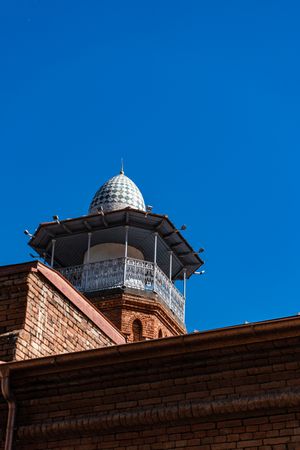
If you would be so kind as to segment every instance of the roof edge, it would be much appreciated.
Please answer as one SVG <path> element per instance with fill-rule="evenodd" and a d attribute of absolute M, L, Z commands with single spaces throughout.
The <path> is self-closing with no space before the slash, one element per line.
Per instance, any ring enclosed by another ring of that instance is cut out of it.
<path fill-rule="evenodd" d="M 143 211 L 135 209 L 130 207 L 127 207 L 122 209 L 113 211 L 108 211 L 104 212 L 104 217 L 124 212 L 127 213 L 133 213 L 138 214 L 142 216 L 147 217 L 147 216 L 159 219 L 163 222 L 165 221 L 168 225 L 179 237 L 182 242 L 189 250 L 191 254 L 193 254 L 198 264 L 193 271 L 194 272 L 200 267 L 204 264 L 204 260 L 199 256 L 198 252 L 195 251 L 191 245 L 183 235 L 169 218 L 168 215 L 163 215 L 151 212 Z M 44 222 L 40 223 L 35 231 L 33 236 L 29 239 L 28 245 L 32 247 L 35 251 L 39 252 L 34 244 L 38 234 L 44 228 L 48 227 L 57 226 L 57 221 L 52 221 L 48 222 Z M 64 219 L 60 220 L 60 224 L 68 226 L 70 223 L 80 221 L 90 221 L 88 220 L 99 216 L 99 213 L 92 212 L 88 214 L 73 218 Z M 166 236 L 162 235 L 158 229 L 158 232 L 163 240 Z M 180 261 L 182 255 L 178 255 L 175 253 Z M 191 273 L 188 278 L 193 274 Z"/>
<path fill-rule="evenodd" d="M 3 266 L 0 267 L 0 276 L 18 273 L 35 272 L 39 272 L 62 294 L 78 309 L 90 320 L 108 337 L 116 344 L 125 344 L 125 338 L 115 325 L 106 318 L 83 294 L 76 290 L 72 284 L 57 271 L 49 267 L 38 261 L 34 261 L 32 262 L 27 262 L 18 264 Z"/>
<path fill-rule="evenodd" d="M 257 344 L 274 340 L 287 339 L 300 336 L 300 316 L 294 316 L 255 323 L 234 326 L 172 337 L 108 347 L 66 354 L 62 354 L 29 360 L 9 362 L 0 366 L 0 371 L 5 370 L 4 366 L 9 370 L 18 371 L 27 370 L 30 376 L 34 375 L 33 369 L 55 372 L 84 367 L 105 366 L 141 360 L 159 358 L 168 356 L 185 355 L 197 352 L 213 351 L 221 348 L 224 350 L 244 345 Z"/>

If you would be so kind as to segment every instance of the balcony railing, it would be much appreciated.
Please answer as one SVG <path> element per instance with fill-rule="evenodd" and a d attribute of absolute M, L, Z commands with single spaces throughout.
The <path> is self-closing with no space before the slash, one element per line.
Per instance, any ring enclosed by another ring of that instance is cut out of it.
<path fill-rule="evenodd" d="M 76 266 L 58 269 L 62 275 L 66 277 L 77 290 L 84 292 L 88 292 L 97 291 L 121 287 L 127 287 L 147 291 L 152 291 L 157 293 L 160 301 L 170 309 L 181 322 L 184 322 L 184 317 L 185 299 L 181 293 L 158 266 L 152 262 L 129 258 L 124 257 Z"/>

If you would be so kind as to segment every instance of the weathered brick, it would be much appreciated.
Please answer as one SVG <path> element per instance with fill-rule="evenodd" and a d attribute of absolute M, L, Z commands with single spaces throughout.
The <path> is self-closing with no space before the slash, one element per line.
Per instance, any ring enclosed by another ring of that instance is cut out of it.
<path fill-rule="evenodd" d="M 28 359 L 55 354 L 91 349 L 111 345 L 112 341 L 92 322 L 52 285 L 44 279 L 36 272 L 25 272 L 20 274 L 12 274 L 8 277 L 0 277 L 0 291 L 2 295 L 0 299 L 0 306 L 4 304 L 10 309 L 0 308 L 0 360 L 4 361 Z M 18 286 L 17 292 L 15 286 L 16 282 Z M 5 313 L 9 310 L 9 314 Z"/>

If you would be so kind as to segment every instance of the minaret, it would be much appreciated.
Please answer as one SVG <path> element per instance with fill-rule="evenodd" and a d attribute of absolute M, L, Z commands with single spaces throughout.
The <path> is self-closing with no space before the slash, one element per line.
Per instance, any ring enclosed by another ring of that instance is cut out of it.
<path fill-rule="evenodd" d="M 69 280 L 77 289 L 85 294 L 120 330 L 127 338 L 128 342 L 184 334 L 185 288 L 180 292 L 175 285 L 176 279 L 185 281 L 204 263 L 166 215 L 153 214 L 146 206 L 142 195 L 135 183 L 124 175 L 123 164 L 120 173 L 107 181 L 95 194 L 89 208 L 88 215 L 73 219 L 61 220 L 57 219 L 53 222 L 41 223 L 29 243 L 51 265 Z"/>

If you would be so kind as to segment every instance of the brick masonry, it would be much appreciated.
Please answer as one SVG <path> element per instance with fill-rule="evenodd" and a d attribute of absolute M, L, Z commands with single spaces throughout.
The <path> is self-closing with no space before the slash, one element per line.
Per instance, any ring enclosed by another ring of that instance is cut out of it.
<path fill-rule="evenodd" d="M 24 318 L 26 313 L 27 295 L 28 290 L 27 281 L 27 275 L 23 273 L 19 273 L 0 277 L 0 360 L 4 361 L 14 359 L 15 355 L 16 344 L 18 340 L 20 331 L 23 327 L 24 323 Z"/>
<path fill-rule="evenodd" d="M 19 360 L 69 352 L 71 352 L 96 348 L 112 344 L 111 340 L 86 317 L 78 310 L 65 298 L 60 294 L 36 273 L 31 273 L 28 277 L 28 299 L 24 327 L 20 334 L 16 350 L 15 360 Z"/>
<path fill-rule="evenodd" d="M 13 431 L 13 450 L 73 450 L 77 449 L 152 450 L 174 449 L 201 450 L 259 449 L 268 450 L 300 450 L 300 317 L 295 317 L 188 335 L 184 334 L 185 330 L 155 296 L 141 295 L 135 292 L 112 292 L 92 297 L 94 306 L 54 271 L 38 264 L 10 270 L 0 270 L 0 371 L 2 382 L 2 395 L 0 399 L 0 450 L 4 450 L 4 444 L 9 410 L 7 401 L 15 404 L 17 410 Z M 129 343 L 133 340 L 133 320 L 142 321 L 142 342 Z M 95 307 L 104 312 L 127 337 L 127 345 L 112 345 L 125 340 Z M 160 330 L 163 336 L 172 336 L 157 340 Z"/>
<path fill-rule="evenodd" d="M 69 352 L 91 349 L 114 344 L 113 340 L 108 336 L 64 295 L 60 292 L 38 271 L 33 271 L 29 269 L 21 272 L 0 275 L 0 361 L 19 360 Z"/>
<path fill-rule="evenodd" d="M 14 446 L 17 450 L 40 450 L 47 449 L 66 450 L 85 449 L 148 450 L 152 449 L 223 450 L 232 449 L 295 450 L 300 448 L 300 318 L 257 324 L 125 345 L 84 352 L 72 360 L 63 355 L 57 357 L 55 368 L 48 359 L 8 364 L 11 371 L 11 387 L 17 402 L 17 413 Z M 0 404 L 0 416 L 5 417 L 6 405 L 3 400 Z"/>
<path fill-rule="evenodd" d="M 133 322 L 138 319 L 142 326 L 142 339 L 156 339 L 159 337 L 165 337 L 174 336 L 187 333 L 184 324 L 180 323 L 168 308 L 161 303 L 157 294 L 149 293 L 138 294 L 138 291 L 128 290 L 122 291 L 117 289 L 116 292 L 107 292 L 101 295 L 93 295 L 89 297 L 97 308 L 107 316 L 121 331 L 127 338 L 127 342 L 133 342 Z"/>

